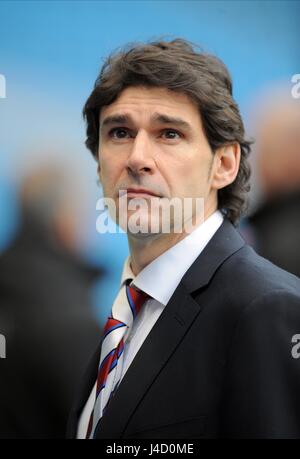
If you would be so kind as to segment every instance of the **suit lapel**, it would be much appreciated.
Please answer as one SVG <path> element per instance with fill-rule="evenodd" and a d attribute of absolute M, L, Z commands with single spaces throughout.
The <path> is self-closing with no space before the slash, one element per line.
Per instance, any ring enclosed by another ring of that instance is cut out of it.
<path fill-rule="evenodd" d="M 78 395 L 73 406 L 69 417 L 67 429 L 67 438 L 71 439 L 76 438 L 79 419 L 83 409 L 88 399 L 96 381 L 97 377 L 101 346 L 101 341 L 96 351 L 92 357 L 89 363 L 78 392 Z"/>
<path fill-rule="evenodd" d="M 188 292 L 192 293 L 207 285 L 209 283 L 217 269 L 223 264 L 226 259 L 245 245 L 245 241 L 231 223 L 225 218 L 224 222 L 207 245 L 202 252 L 184 275 L 181 282 L 186 286 Z"/>

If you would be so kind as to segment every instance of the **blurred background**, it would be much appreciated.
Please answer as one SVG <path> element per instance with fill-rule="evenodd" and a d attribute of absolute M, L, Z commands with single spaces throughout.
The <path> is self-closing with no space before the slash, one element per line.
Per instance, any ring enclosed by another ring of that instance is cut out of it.
<path fill-rule="evenodd" d="M 128 253 L 126 234 L 97 234 L 96 229 L 96 203 L 103 193 L 97 182 L 96 163 L 84 146 L 85 132 L 81 111 L 105 57 L 112 51 L 128 42 L 165 38 L 182 37 L 199 44 L 207 51 L 218 55 L 228 67 L 233 77 L 235 98 L 239 104 L 249 137 L 255 139 L 251 161 L 253 169 L 251 200 L 248 215 L 241 224 L 241 230 L 249 242 L 264 256 L 300 276 L 300 100 L 292 97 L 292 76 L 300 73 L 300 1 L 116 1 L 0 1 L 0 71 L 2 87 L 0 94 L 0 289 L 0 333 L 21 337 L 17 324 L 26 319 L 29 308 L 34 316 L 30 336 L 34 336 L 33 347 L 46 334 L 51 342 L 54 332 L 49 333 L 49 322 L 57 333 L 56 346 L 67 350 L 59 361 L 54 358 L 50 377 L 56 387 L 55 368 L 62 374 L 63 361 L 70 360 L 61 381 L 60 403 L 42 424 L 42 415 L 36 406 L 31 425 L 13 417 L 8 406 L 2 406 L 6 426 L 0 424 L 0 435 L 7 430 L 7 436 L 15 429 L 22 436 L 62 436 L 66 415 L 78 376 L 98 338 L 99 330 L 107 315 L 118 289 L 123 262 Z M 41 362 L 50 356 L 42 348 L 28 382 L 28 387 L 32 387 L 35 371 L 40 373 Z M 29 286 L 37 286 L 39 293 L 34 299 L 28 297 Z M 64 305 L 71 302 L 75 306 L 60 316 Z M 82 347 L 81 337 L 89 334 L 91 340 Z M 46 397 L 48 401 L 58 399 L 55 391 Z M 44 310 L 37 318 L 35 311 L 42 303 Z M 45 396 L 43 391 L 37 405 L 44 404 Z M 20 376 L 22 381 L 29 373 L 25 368 Z M 16 380 L 15 368 L 11 368 L 11 377 Z M 65 336 L 63 324 L 69 328 L 69 335 Z M 73 384 L 64 386 L 64 382 L 73 378 Z M 16 318 L 13 324 L 10 319 L 13 310 Z M 25 333 L 23 343 L 30 339 Z M 18 353 L 23 346 L 18 342 Z"/>

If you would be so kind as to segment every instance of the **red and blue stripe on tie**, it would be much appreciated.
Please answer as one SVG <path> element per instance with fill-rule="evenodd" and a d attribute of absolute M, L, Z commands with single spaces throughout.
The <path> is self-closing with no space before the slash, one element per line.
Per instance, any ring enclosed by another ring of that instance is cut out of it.
<path fill-rule="evenodd" d="M 123 338 L 128 328 L 130 328 L 134 320 L 140 311 L 144 303 L 149 297 L 146 293 L 126 284 L 126 295 L 131 314 L 127 324 L 124 323 L 113 317 L 109 317 L 104 328 L 102 342 L 106 339 L 109 339 L 109 335 L 114 333 L 116 329 L 124 328 L 124 333 L 117 346 L 112 348 L 101 361 L 99 366 L 97 379 L 96 392 L 96 402 L 102 390 L 104 390 L 109 373 L 117 366 L 120 358 L 124 350 L 124 340 Z M 94 422 L 94 408 L 90 417 L 86 438 L 90 438 L 91 433 Z M 105 407 L 103 407 L 102 414 L 107 407 L 110 400 L 115 392 L 120 381 L 116 381 L 113 387 L 107 403 Z"/>

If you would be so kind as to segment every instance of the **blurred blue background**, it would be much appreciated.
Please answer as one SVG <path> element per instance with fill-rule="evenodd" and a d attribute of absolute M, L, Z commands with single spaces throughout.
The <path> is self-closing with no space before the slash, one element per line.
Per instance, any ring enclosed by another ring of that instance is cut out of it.
<path fill-rule="evenodd" d="M 125 234 L 97 234 L 95 226 L 97 217 L 96 202 L 102 193 L 97 184 L 96 163 L 84 146 L 85 133 L 81 113 L 83 105 L 90 92 L 104 57 L 113 50 L 127 42 L 149 40 L 162 36 L 169 38 L 180 36 L 202 45 L 205 50 L 216 54 L 226 63 L 233 77 L 235 98 L 239 104 L 247 125 L 251 103 L 260 91 L 277 81 L 289 83 L 292 75 L 300 72 L 300 34 L 299 30 L 300 6 L 298 1 L 171 1 L 0 1 L 0 74 L 5 76 L 7 85 L 6 98 L 0 98 L 0 251 L 4 250 L 12 239 L 18 226 L 19 217 L 17 197 L 18 186 L 22 177 L 31 166 L 49 159 L 49 155 L 58 158 L 63 156 L 78 179 L 74 200 L 84 197 L 86 216 L 82 220 L 78 215 L 78 224 L 81 228 L 78 237 L 81 252 L 89 261 L 106 267 L 107 274 L 94 289 L 94 304 L 100 319 L 102 312 L 107 312 L 116 294 L 124 259 L 128 252 Z"/>

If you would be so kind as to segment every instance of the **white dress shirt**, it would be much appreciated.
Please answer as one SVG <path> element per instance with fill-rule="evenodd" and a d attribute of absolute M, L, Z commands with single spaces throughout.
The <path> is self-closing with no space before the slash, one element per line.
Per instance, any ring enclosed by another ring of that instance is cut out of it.
<path fill-rule="evenodd" d="M 127 278 L 132 278 L 134 285 L 148 294 L 151 298 L 146 301 L 138 316 L 134 321 L 131 330 L 125 335 L 124 339 L 125 343 L 122 375 L 121 379 L 123 378 L 138 351 L 165 307 L 169 301 L 179 283 L 186 272 L 203 250 L 223 222 L 223 216 L 220 211 L 216 211 L 206 220 L 183 239 L 163 253 L 148 265 L 135 277 L 130 266 L 130 255 L 125 261 L 121 281 L 121 287 Z M 94 405 L 96 393 L 96 382 L 89 398 L 82 412 L 78 425 L 77 438 L 85 438 L 89 420 Z"/>

